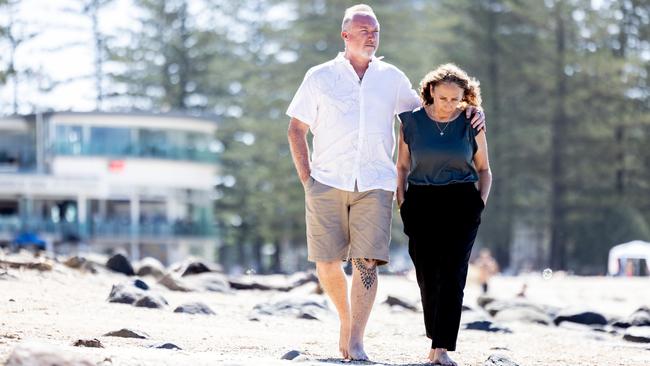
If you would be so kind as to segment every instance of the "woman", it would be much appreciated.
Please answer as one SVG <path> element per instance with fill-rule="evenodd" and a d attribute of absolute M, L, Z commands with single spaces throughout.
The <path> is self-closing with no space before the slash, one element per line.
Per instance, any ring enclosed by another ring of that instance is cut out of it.
<path fill-rule="evenodd" d="M 424 311 L 424 319 L 427 337 L 433 341 L 428 358 L 433 364 L 456 365 L 446 352 L 455 350 L 460 321 L 462 303 L 470 253 L 477 233 L 481 215 L 488 197 L 492 179 L 488 161 L 487 143 L 484 129 L 478 132 L 473 129 L 462 111 L 469 106 L 479 108 L 481 103 L 479 83 L 453 64 L 446 64 L 427 74 L 421 82 L 419 91 L 424 105 L 413 111 L 400 114 L 401 128 L 399 147 L 397 201 L 404 224 L 404 230 L 409 239 L 409 253 L 414 263 Z"/>

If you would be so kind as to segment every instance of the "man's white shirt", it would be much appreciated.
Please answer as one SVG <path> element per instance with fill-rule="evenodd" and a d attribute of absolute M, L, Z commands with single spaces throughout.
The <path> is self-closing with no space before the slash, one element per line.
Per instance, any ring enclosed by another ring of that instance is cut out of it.
<path fill-rule="evenodd" d="M 421 103 L 409 80 L 397 67 L 373 57 L 361 81 L 351 64 L 340 52 L 335 59 L 314 67 L 307 72 L 303 81 L 287 110 L 287 115 L 308 124 L 313 135 L 313 150 L 311 158 L 311 175 L 315 180 L 335 188 L 351 192 L 355 190 L 355 183 L 360 192 L 376 189 L 395 191 L 397 176 L 393 155 L 395 148 L 394 115 L 420 107 Z"/>

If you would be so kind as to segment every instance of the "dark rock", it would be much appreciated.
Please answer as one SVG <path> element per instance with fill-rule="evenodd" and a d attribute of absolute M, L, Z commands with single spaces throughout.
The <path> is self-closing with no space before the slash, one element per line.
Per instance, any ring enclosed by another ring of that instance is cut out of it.
<path fill-rule="evenodd" d="M 465 323 L 463 329 L 470 330 L 477 330 L 491 332 L 508 333 L 512 333 L 512 331 L 506 327 L 502 327 L 494 325 L 491 321 L 484 320 L 482 321 L 476 321 Z"/>
<path fill-rule="evenodd" d="M 485 308 L 486 305 L 496 300 L 492 297 L 487 295 L 481 295 L 476 299 L 477 303 L 481 308 Z"/>
<path fill-rule="evenodd" d="M 123 328 L 123 329 L 106 333 L 104 336 L 110 336 L 115 337 L 130 338 L 147 339 L 150 337 L 146 333 L 139 331 Z"/>
<path fill-rule="evenodd" d="M 147 347 L 152 348 L 161 349 L 178 350 L 182 350 L 182 348 L 181 348 L 176 345 L 172 343 L 156 343 L 158 344 L 154 344 Z"/>
<path fill-rule="evenodd" d="M 533 323 L 545 325 L 549 325 L 553 324 L 553 319 L 549 315 L 534 308 L 524 307 L 516 307 L 514 308 L 507 308 L 500 311 L 495 315 L 495 320 L 499 322 L 511 322 L 513 321 L 527 323 Z"/>
<path fill-rule="evenodd" d="M 218 273 L 212 272 L 208 272 L 190 276 L 183 279 L 192 287 L 200 290 L 213 292 L 228 293 L 232 292 L 229 284 L 228 279 L 225 275 Z"/>
<path fill-rule="evenodd" d="M 289 284 L 289 287 L 294 288 L 301 286 L 307 283 L 319 283 L 317 276 L 312 272 L 297 272 L 291 276 L 288 280 Z"/>
<path fill-rule="evenodd" d="M 641 307 L 628 317 L 623 319 L 616 320 L 612 322 L 612 325 L 619 328 L 628 328 L 634 326 L 650 326 L 650 309 L 647 307 Z"/>
<path fill-rule="evenodd" d="M 399 306 L 409 310 L 417 312 L 419 309 L 417 305 L 412 303 L 405 299 L 395 296 L 388 295 L 384 303 L 389 305 L 390 306 Z"/>
<path fill-rule="evenodd" d="M 142 297 L 146 295 L 143 290 L 134 286 L 133 284 L 126 284 L 121 284 L 113 285 L 110 293 L 108 298 L 108 302 L 115 303 L 133 304 Z"/>
<path fill-rule="evenodd" d="M 162 296 L 153 294 L 149 294 L 142 297 L 135 302 L 133 306 L 139 307 L 154 308 L 158 309 L 160 308 L 164 308 L 168 303 Z"/>
<path fill-rule="evenodd" d="M 512 361 L 505 356 L 503 355 L 498 354 L 494 354 L 489 356 L 487 360 L 484 362 L 484 366 L 518 366 L 518 364 Z"/>
<path fill-rule="evenodd" d="M 73 354 L 65 349 L 49 345 L 39 344 L 21 344 L 15 347 L 4 365 L 7 366 L 54 366 L 96 366 L 96 363 L 79 355 Z"/>
<path fill-rule="evenodd" d="M 150 287 L 143 281 L 139 279 L 135 279 L 137 280 L 134 280 L 133 285 L 138 288 L 144 290 L 149 290 Z"/>
<path fill-rule="evenodd" d="M 170 273 L 168 273 L 159 280 L 158 283 L 173 291 L 189 292 L 193 290 L 187 286 L 183 281 L 177 278 Z"/>
<path fill-rule="evenodd" d="M 248 278 L 241 277 L 234 279 L 229 279 L 229 286 L 234 289 L 239 290 L 260 290 L 265 291 L 272 290 L 287 291 L 291 288 L 287 287 L 274 287 L 267 284 L 260 283 Z"/>
<path fill-rule="evenodd" d="M 644 343 L 650 343 L 650 326 L 633 326 L 628 328 L 623 336 L 623 340 L 624 339 L 631 342 Z"/>
<path fill-rule="evenodd" d="M 80 347 L 102 348 L 104 348 L 104 347 L 98 339 L 89 339 L 83 340 L 85 339 L 79 339 L 73 343 L 73 346 Z"/>
<path fill-rule="evenodd" d="M 566 310 L 561 312 L 554 318 L 554 323 L 558 325 L 563 322 L 570 322 L 587 325 L 605 325 L 608 323 L 606 318 L 601 314 L 595 312 L 589 311 L 578 311 Z"/>
<path fill-rule="evenodd" d="M 122 254 L 118 253 L 109 258 L 106 264 L 106 267 L 115 272 L 122 273 L 128 276 L 132 276 L 136 274 L 135 273 L 133 268 L 129 260 Z"/>
<path fill-rule="evenodd" d="M 210 307 L 205 304 L 198 302 L 189 303 L 178 306 L 174 311 L 176 313 L 199 314 L 210 315 L 216 315 L 214 311 Z"/>
<path fill-rule="evenodd" d="M 281 358 L 281 359 L 286 360 L 292 360 L 299 356 L 300 356 L 301 353 L 299 351 L 295 350 L 291 350 L 283 355 Z"/>
<path fill-rule="evenodd" d="M 162 278 L 165 274 L 165 268 L 162 263 L 158 260 L 154 258 L 150 257 L 146 257 L 139 262 L 138 266 L 137 275 L 142 277 L 147 276 L 152 276 L 157 279 Z"/>
<path fill-rule="evenodd" d="M 331 315 L 332 311 L 327 306 L 326 300 L 320 296 L 312 296 L 301 298 L 290 298 L 274 302 L 259 304 L 255 306 L 252 312 L 249 316 L 249 320 L 259 319 L 261 315 L 280 316 L 288 316 L 302 319 L 317 320 L 321 320 Z"/>
<path fill-rule="evenodd" d="M 183 277 L 186 276 L 198 274 L 202 273 L 211 272 L 211 270 L 206 264 L 196 261 L 198 262 L 192 262 L 187 265 L 181 276 Z"/>

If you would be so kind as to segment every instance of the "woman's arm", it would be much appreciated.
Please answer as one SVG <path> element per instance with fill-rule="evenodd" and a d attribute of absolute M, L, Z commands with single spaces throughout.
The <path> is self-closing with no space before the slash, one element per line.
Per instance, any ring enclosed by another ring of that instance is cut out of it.
<path fill-rule="evenodd" d="M 396 197 L 398 208 L 402 206 L 406 189 L 408 174 L 409 176 L 411 162 L 409 149 L 404 139 L 403 124 L 400 124 L 398 149 L 397 170 L 397 186 Z"/>
<path fill-rule="evenodd" d="M 492 175 L 489 164 L 487 143 L 485 130 L 481 130 L 475 137 L 478 147 L 478 149 L 474 156 L 474 163 L 479 176 L 478 187 L 479 190 L 484 203 L 487 203 L 492 181 Z"/>

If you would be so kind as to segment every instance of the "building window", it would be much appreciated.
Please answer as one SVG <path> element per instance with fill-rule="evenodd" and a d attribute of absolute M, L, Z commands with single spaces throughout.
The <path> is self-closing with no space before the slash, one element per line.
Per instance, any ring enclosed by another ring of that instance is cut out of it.
<path fill-rule="evenodd" d="M 91 155 L 110 156 L 127 156 L 133 154 L 133 145 L 131 139 L 131 131 L 127 128 L 92 127 L 90 131 L 90 137 L 89 152 Z"/>
<path fill-rule="evenodd" d="M 82 129 L 80 126 L 62 125 L 56 126 L 55 149 L 58 154 L 67 155 L 81 155 L 83 152 Z"/>

